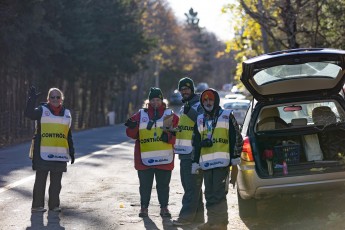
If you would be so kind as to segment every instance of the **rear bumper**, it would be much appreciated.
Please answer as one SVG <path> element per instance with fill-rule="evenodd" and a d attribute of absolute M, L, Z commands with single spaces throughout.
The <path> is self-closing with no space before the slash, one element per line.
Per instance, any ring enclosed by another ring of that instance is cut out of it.
<path fill-rule="evenodd" d="M 291 176 L 271 178 L 259 178 L 256 172 L 254 163 L 250 164 L 240 165 L 237 180 L 237 184 L 239 193 L 242 199 L 248 199 L 252 199 L 250 198 L 260 199 L 274 196 L 280 194 L 292 194 L 304 192 L 318 191 L 325 190 L 329 190 L 333 187 L 345 186 L 345 172 L 328 173 L 320 174 L 313 174 L 302 176 Z"/>

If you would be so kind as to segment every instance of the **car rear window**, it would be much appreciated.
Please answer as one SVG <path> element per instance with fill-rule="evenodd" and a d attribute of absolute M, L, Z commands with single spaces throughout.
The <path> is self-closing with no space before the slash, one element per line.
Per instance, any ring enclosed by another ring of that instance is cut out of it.
<path fill-rule="evenodd" d="M 258 72 L 253 76 L 254 80 L 258 85 L 262 85 L 273 82 L 277 81 L 286 80 L 294 78 L 330 78 L 335 79 L 341 72 L 341 67 L 335 64 L 328 62 L 310 62 L 306 63 L 293 65 L 281 65 L 268 68 L 264 69 L 256 70 Z"/>
<path fill-rule="evenodd" d="M 320 102 L 313 102 L 297 103 L 266 107 L 262 109 L 259 115 L 257 122 L 257 131 L 269 130 L 301 126 L 330 125 L 339 122 L 345 122 L 345 114 L 344 110 L 337 101 L 322 101 Z M 264 125 L 265 121 L 269 121 L 271 123 Z M 270 118 L 268 117 L 277 117 L 275 118 Z M 279 123 L 278 125 L 275 123 Z"/>

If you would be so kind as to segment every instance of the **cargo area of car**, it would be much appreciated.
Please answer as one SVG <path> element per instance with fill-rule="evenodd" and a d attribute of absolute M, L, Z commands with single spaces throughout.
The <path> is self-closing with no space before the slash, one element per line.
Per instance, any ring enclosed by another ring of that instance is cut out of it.
<path fill-rule="evenodd" d="M 257 147 L 255 158 L 259 177 L 270 177 L 297 176 L 321 173 L 328 173 L 332 172 L 345 171 L 345 129 L 344 124 L 338 124 L 331 127 L 321 128 L 316 126 L 305 129 L 299 128 L 288 128 L 283 130 L 275 130 L 257 133 L 256 139 Z"/>

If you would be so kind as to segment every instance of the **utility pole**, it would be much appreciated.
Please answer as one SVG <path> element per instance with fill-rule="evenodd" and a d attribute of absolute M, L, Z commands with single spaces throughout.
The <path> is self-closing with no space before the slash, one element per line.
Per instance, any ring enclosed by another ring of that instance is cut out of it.
<path fill-rule="evenodd" d="M 157 60 L 156 62 L 154 76 L 155 74 L 155 87 L 159 88 L 159 61 Z"/>

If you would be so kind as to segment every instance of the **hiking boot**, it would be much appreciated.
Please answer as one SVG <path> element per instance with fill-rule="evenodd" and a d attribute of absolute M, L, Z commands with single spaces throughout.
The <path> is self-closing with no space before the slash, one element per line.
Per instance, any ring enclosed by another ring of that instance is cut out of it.
<path fill-rule="evenodd" d="M 171 218 L 171 214 L 167 207 L 163 207 L 165 208 L 161 208 L 160 213 L 161 217 L 167 217 Z"/>
<path fill-rule="evenodd" d="M 139 217 L 148 217 L 148 208 L 141 208 L 139 215 Z"/>
<path fill-rule="evenodd" d="M 32 207 L 31 210 L 32 213 L 37 212 L 45 212 L 48 210 L 43 207 Z"/>
<path fill-rule="evenodd" d="M 173 220 L 172 224 L 175 226 L 181 226 L 190 225 L 191 223 L 190 221 L 178 218 L 177 220 Z"/>
<path fill-rule="evenodd" d="M 57 212 L 61 212 L 61 208 L 60 207 L 56 207 L 51 209 L 50 210 L 50 211 Z"/>

